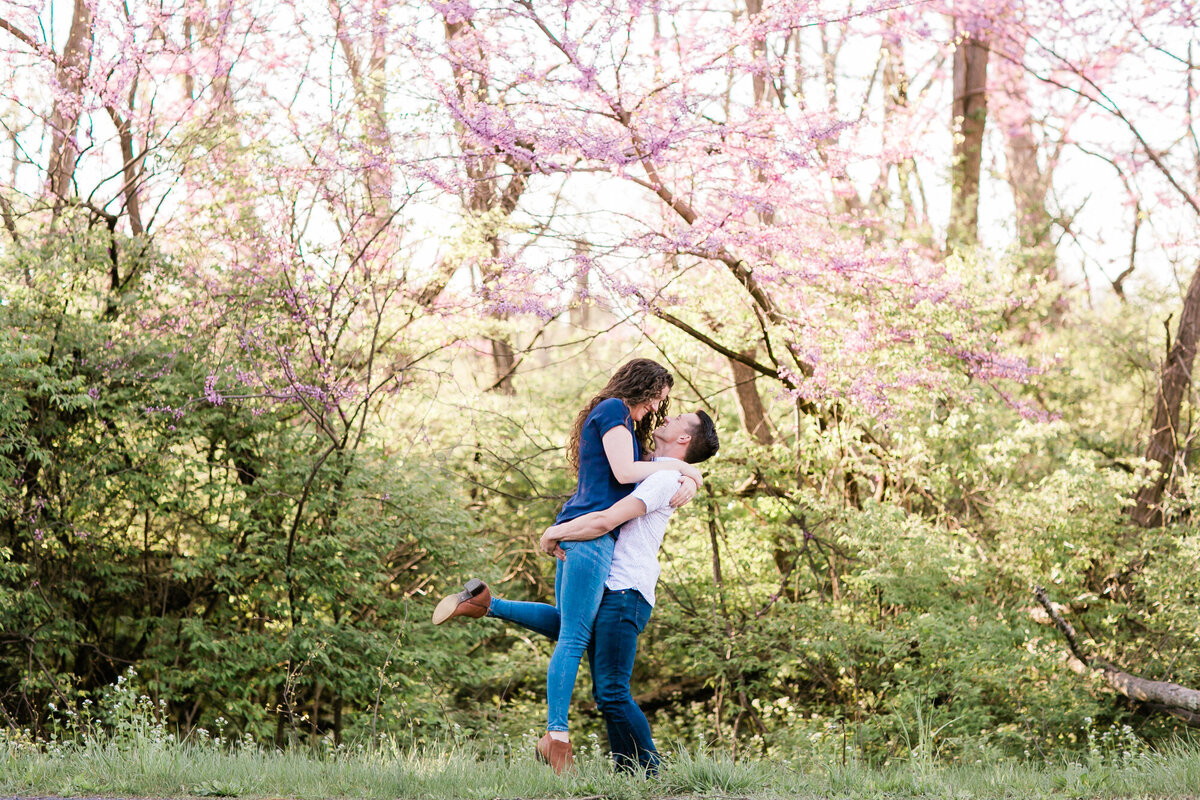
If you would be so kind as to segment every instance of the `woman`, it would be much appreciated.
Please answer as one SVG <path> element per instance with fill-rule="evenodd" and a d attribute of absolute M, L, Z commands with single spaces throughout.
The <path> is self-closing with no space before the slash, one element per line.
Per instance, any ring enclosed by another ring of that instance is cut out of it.
<path fill-rule="evenodd" d="M 655 472 L 668 469 L 684 472 L 680 490 L 670 503 L 676 507 L 691 500 L 702 480 L 697 468 L 678 462 L 640 461 L 642 451 L 652 449 L 651 432 L 665 419 L 668 393 L 674 382 L 669 372 L 651 359 L 635 359 L 622 366 L 576 416 L 567 457 L 578 476 L 577 490 L 555 518 L 556 525 L 591 512 L 606 509 L 631 493 L 635 484 Z M 592 540 L 561 543 L 567 557 L 557 562 L 555 584 L 558 636 L 547 674 L 548 732 L 538 743 L 538 755 L 560 772 L 574 760 L 568 734 L 568 712 L 579 663 L 589 643 L 613 553 L 616 531 Z M 510 616 L 512 602 L 492 597 L 484 583 L 472 580 L 461 593 L 442 599 L 434 613 L 435 624 L 455 616 L 481 617 L 500 604 L 511 606 L 501 616 Z"/>

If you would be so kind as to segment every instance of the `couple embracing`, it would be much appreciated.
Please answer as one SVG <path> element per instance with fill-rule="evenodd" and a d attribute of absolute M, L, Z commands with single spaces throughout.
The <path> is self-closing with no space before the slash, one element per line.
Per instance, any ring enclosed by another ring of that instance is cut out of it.
<path fill-rule="evenodd" d="M 595 700 L 604 717 L 614 762 L 617 769 L 655 774 L 659 760 L 646 717 L 634 701 L 629 687 L 638 639 L 651 614 L 659 571 L 657 556 L 672 510 L 690 501 L 702 483 L 701 473 L 693 466 L 715 454 L 719 445 L 713 420 L 703 410 L 667 417 L 668 395 L 674 380 L 667 370 L 650 359 L 636 359 L 623 365 L 577 415 L 568 451 L 569 461 L 578 474 L 577 489 L 539 541 L 544 551 L 557 557 L 554 604 L 502 600 L 477 578 L 469 581 L 461 592 L 446 597 L 437 605 L 432 619 L 437 625 L 455 617 L 494 617 L 513 623 L 557 641 L 547 671 L 547 733 L 537 742 L 537 755 L 560 773 L 574 763 L 568 732 L 568 711 L 580 661 L 586 652 L 593 677 Z"/>

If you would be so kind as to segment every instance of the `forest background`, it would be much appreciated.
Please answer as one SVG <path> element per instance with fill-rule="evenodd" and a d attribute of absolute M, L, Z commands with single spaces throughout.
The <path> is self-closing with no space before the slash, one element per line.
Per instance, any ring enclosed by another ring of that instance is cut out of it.
<path fill-rule="evenodd" d="M 670 408 L 714 412 L 723 438 L 701 494 L 671 523 L 659 607 L 642 641 L 634 688 L 661 741 L 773 756 L 852 751 L 879 761 L 921 745 L 942 758 L 1035 757 L 1089 746 L 1099 735 L 1150 747 L 1200 723 L 1200 566 L 1191 373 L 1200 321 L 1196 13 L 1190 2 L 702 2 L 311 2 L 11 0 L 0 7 L 0 117 L 6 140 L 0 196 L 0 710 L 5 736 L 50 739 L 78 729 L 80 718 L 115 724 L 133 688 L 167 728 L 265 743 L 308 741 L 323 747 L 385 735 L 410 746 L 477 735 L 518 737 L 539 726 L 548 644 L 496 624 L 430 626 L 432 602 L 476 575 L 510 598 L 551 598 L 554 564 L 534 544 L 573 485 L 563 451 L 573 414 L 629 356 L 656 357 L 676 375 Z M 582 680 L 576 704 L 584 733 L 601 729 Z"/>

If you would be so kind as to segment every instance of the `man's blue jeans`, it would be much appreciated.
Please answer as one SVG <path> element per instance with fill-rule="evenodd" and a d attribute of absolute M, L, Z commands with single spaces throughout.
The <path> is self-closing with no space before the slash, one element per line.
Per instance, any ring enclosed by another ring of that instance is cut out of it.
<path fill-rule="evenodd" d="M 652 608 L 636 589 L 613 591 L 605 589 L 596 617 L 592 639 L 587 650 L 593 678 L 593 696 L 604 717 L 614 762 L 618 769 L 630 771 L 638 766 L 653 775 L 657 770 L 659 761 L 647 719 L 632 698 L 630 684 L 638 637 L 650 618 Z M 489 615 L 509 621 L 552 639 L 559 639 L 560 616 L 557 608 L 548 604 L 513 601 L 493 597 Z"/>
<path fill-rule="evenodd" d="M 612 591 L 606 589 L 597 616 L 591 645 L 588 652 L 593 679 L 593 694 L 599 710 L 603 713 L 614 761 L 618 769 L 632 771 L 639 767 L 651 775 L 657 772 L 659 760 L 647 719 L 632 697 L 630 686 L 639 636 L 650 619 L 652 607 L 636 589 Z"/>

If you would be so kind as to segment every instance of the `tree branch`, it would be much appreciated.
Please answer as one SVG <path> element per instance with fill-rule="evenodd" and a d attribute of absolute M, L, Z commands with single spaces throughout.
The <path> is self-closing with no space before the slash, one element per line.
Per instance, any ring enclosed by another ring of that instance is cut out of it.
<path fill-rule="evenodd" d="M 0 215 L 3 219 L 3 224 L 8 231 L 15 245 L 20 247 L 21 241 L 15 222 L 15 217 L 12 206 L 8 199 L 0 192 Z"/>
<path fill-rule="evenodd" d="M 5 30 L 32 49 L 36 51 L 40 50 L 39 43 L 23 31 L 4 19 L 0 17 L 0 29 Z"/>
<path fill-rule="evenodd" d="M 791 380 L 774 369 L 760 363 L 755 360 L 720 343 L 664 310 L 652 305 L 641 298 L 645 302 L 650 313 L 677 328 L 708 347 L 732 360 L 739 362 L 764 375 L 780 381 L 790 389 L 798 388 Z"/>
<path fill-rule="evenodd" d="M 1019 65 L 1036 80 L 1079 95 L 1118 119 L 1127 128 L 1137 141 L 1143 151 L 1171 186 L 1177 191 L 1196 214 L 1200 217 L 1200 202 L 1179 183 L 1171 169 L 1163 162 L 1159 155 L 1146 140 L 1137 126 L 1121 110 L 1114 100 L 1107 95 L 1093 80 L 1084 75 L 1068 60 L 1041 42 L 1033 35 L 1029 33 L 1029 39 L 1062 64 L 1064 68 L 1097 93 L 1095 97 L 1078 88 L 1070 86 L 1052 77 L 1041 75 L 1023 64 L 1023 60 L 1018 59 L 996 47 L 992 52 Z"/>
<path fill-rule="evenodd" d="M 1074 628 L 1062 616 L 1050 601 L 1044 588 L 1037 585 L 1034 590 L 1035 597 L 1046 612 L 1055 626 L 1065 637 L 1073 658 L 1068 662 L 1068 666 L 1078 674 L 1099 677 L 1120 695 L 1144 704 L 1151 710 L 1167 713 L 1180 719 L 1190 726 L 1200 727 L 1200 691 L 1169 682 L 1148 680 L 1131 674 L 1101 659 L 1089 657 L 1078 643 Z"/>

